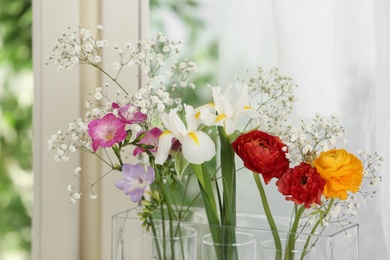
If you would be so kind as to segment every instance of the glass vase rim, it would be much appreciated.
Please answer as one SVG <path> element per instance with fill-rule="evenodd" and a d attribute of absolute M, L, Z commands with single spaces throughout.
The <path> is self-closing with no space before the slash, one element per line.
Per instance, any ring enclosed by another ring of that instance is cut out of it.
<path fill-rule="evenodd" d="M 206 236 L 208 238 L 212 236 L 211 232 L 203 236 L 202 241 L 204 243 L 210 246 L 228 246 L 226 245 L 233 246 L 244 246 L 249 245 L 255 242 L 256 244 L 256 238 L 253 234 L 242 232 L 236 232 L 235 234 L 245 235 L 249 237 L 251 237 L 251 239 L 246 242 L 240 243 L 229 243 L 231 244 L 223 243 L 218 243 L 205 241 Z"/>
<path fill-rule="evenodd" d="M 184 235 L 176 236 L 172 237 L 168 235 L 169 236 L 165 237 L 165 240 L 177 240 L 185 238 L 189 238 L 196 237 L 197 235 L 197 230 L 193 228 L 188 226 L 184 223 L 180 222 L 180 226 L 182 228 L 184 228 L 191 231 L 191 233 Z M 144 229 L 143 232 L 143 236 L 147 237 L 148 238 L 159 239 L 163 238 L 161 236 L 153 235 L 152 235 Z M 179 222 L 174 222 L 178 224 L 179 224 Z"/>

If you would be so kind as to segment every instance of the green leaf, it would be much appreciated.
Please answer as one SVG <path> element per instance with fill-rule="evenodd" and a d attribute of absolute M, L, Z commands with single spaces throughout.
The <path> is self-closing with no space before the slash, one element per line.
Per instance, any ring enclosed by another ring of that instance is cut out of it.
<path fill-rule="evenodd" d="M 142 133 L 134 139 L 131 143 L 132 144 L 136 144 L 144 138 L 146 134 L 146 132 L 144 132 Z"/>
<path fill-rule="evenodd" d="M 130 140 L 132 136 L 132 132 L 133 131 L 129 130 L 128 129 L 126 137 L 124 141 L 124 146 L 128 144 L 129 144 Z"/>
<path fill-rule="evenodd" d="M 236 182 L 235 157 L 235 153 L 231 145 L 223 127 L 218 127 L 218 129 L 221 145 L 221 154 L 220 154 L 223 190 L 223 208 L 221 212 L 222 219 L 221 217 L 222 224 L 230 226 L 235 226 L 236 220 Z"/>
<path fill-rule="evenodd" d="M 208 175 L 207 168 L 204 164 L 200 165 L 191 164 L 192 167 L 198 180 L 199 185 L 200 187 L 201 193 L 205 206 L 206 213 L 208 217 L 209 223 L 213 225 L 218 225 L 220 224 L 218 216 L 216 203 L 212 186 L 210 176 Z"/>
<path fill-rule="evenodd" d="M 242 136 L 242 133 L 240 131 L 236 130 L 232 133 L 232 134 L 227 137 L 229 142 L 229 143 L 233 143 L 241 134 Z"/>
<path fill-rule="evenodd" d="M 182 183 L 181 180 L 182 180 L 182 176 L 189 164 L 189 163 L 184 157 L 182 153 L 178 152 L 175 157 L 175 169 L 177 174 L 178 180 L 179 178 L 180 183 Z"/>

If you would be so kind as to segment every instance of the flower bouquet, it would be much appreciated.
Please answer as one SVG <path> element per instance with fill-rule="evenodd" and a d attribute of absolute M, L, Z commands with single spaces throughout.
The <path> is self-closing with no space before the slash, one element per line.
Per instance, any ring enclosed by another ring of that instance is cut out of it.
<path fill-rule="evenodd" d="M 85 27 L 63 33 L 57 40 L 49 60 L 60 70 L 73 68 L 81 64 L 92 66 L 102 72 L 111 82 L 104 88 L 97 88 L 93 97 L 85 103 L 87 111 L 85 117 L 71 122 L 66 132 L 59 131 L 51 137 L 47 144 L 50 150 L 54 150 L 56 161 L 68 161 L 71 153 L 80 150 L 99 157 L 110 170 L 105 174 L 118 174 L 117 186 L 131 201 L 140 203 L 139 223 L 155 245 L 150 257 L 154 259 L 196 259 L 196 250 L 187 245 L 182 238 L 192 238 L 195 232 L 184 225 L 187 216 L 195 203 L 201 203 L 207 219 L 213 256 L 208 258 L 203 254 L 204 259 L 240 259 L 239 250 L 235 247 L 241 235 L 237 232 L 236 180 L 245 169 L 253 172 L 254 186 L 258 190 L 260 199 L 258 206 L 263 207 L 272 238 L 275 259 L 294 259 L 298 241 L 303 240 L 301 259 L 315 246 L 318 234 L 322 233 L 331 222 L 337 224 L 342 232 L 360 205 L 375 194 L 373 187 L 381 181 L 379 174 L 381 156 L 360 151 L 355 155 L 340 147 L 346 142 L 343 138 L 345 130 L 335 116 L 327 117 L 316 114 L 313 119 L 301 120 L 298 126 L 291 125 L 287 119 L 293 108 L 295 83 L 288 77 L 280 75 L 277 68 L 271 69 L 267 75 L 258 67 L 254 75 L 244 79 L 239 79 L 223 91 L 219 86 L 208 86 L 206 90 L 211 94 L 209 102 L 195 107 L 190 105 L 191 100 L 183 100 L 184 93 L 196 86 L 189 79 L 197 69 L 196 64 L 186 59 L 171 62 L 172 57 L 180 52 L 181 42 L 171 41 L 161 34 L 133 45 L 129 43 L 122 48 L 114 46 L 118 60 L 113 66 L 112 73 L 101 66 L 101 52 L 109 43 L 98 36 L 103 27 L 98 25 L 96 38 Z M 286 238 L 280 238 L 277 224 L 269 206 L 264 186 L 275 180 L 278 191 L 294 206 Z M 147 78 L 145 85 L 139 87 L 137 92 L 130 94 L 117 78 L 124 69 L 138 67 Z M 85 186 L 80 192 L 69 184 L 70 200 L 75 203 L 88 193 L 92 199 L 98 198 L 92 187 L 103 177 L 91 182 L 84 179 L 79 166 L 75 171 L 75 176 L 83 181 Z M 244 167 L 237 168 L 235 162 L 236 154 L 243 161 Z M 187 191 L 195 184 L 198 192 L 192 193 Z"/>

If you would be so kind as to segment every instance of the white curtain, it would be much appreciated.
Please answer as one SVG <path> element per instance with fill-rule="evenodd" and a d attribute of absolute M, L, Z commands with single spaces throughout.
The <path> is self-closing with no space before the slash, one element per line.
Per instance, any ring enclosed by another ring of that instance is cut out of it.
<path fill-rule="evenodd" d="M 361 0 L 325 0 L 321 1 L 303 0 L 221 0 L 220 5 L 220 84 L 224 85 L 233 81 L 233 75 L 245 75 L 245 70 L 261 64 L 265 69 L 278 65 L 281 73 L 292 76 L 299 86 L 297 93 L 299 97 L 295 110 L 296 116 L 312 117 L 315 112 L 327 115 L 337 114 L 347 129 L 348 149 L 355 151 L 360 148 L 378 152 L 386 158 L 382 168 L 383 181 L 378 190 L 379 195 L 367 204 L 361 206 L 355 221 L 360 223 L 360 260 L 370 259 L 383 260 L 390 259 L 390 205 L 386 198 L 390 198 L 390 191 L 387 187 L 390 183 L 389 170 L 390 152 L 387 148 L 390 143 L 390 15 L 390 3 L 386 0 L 369 1 Z M 253 196 L 245 196 L 246 200 Z M 242 203 L 243 208 L 248 203 Z"/>

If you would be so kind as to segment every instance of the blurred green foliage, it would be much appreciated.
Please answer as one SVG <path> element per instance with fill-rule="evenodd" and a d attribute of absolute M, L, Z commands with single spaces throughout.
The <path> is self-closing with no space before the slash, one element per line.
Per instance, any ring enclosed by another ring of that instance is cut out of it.
<path fill-rule="evenodd" d="M 205 97 L 211 98 L 209 90 L 206 86 L 208 84 L 217 84 L 218 74 L 218 35 L 215 28 L 211 26 L 201 13 L 206 11 L 203 5 L 207 0 L 150 0 L 150 29 L 151 33 L 161 32 L 164 34 L 170 33 L 170 38 L 177 37 L 176 30 L 180 30 L 179 34 L 183 39 L 179 38 L 174 40 L 183 40 L 182 57 L 194 61 L 198 66 L 199 70 L 192 78 L 193 83 L 198 87 L 194 90 L 187 90 L 184 96 L 183 100 L 196 106 L 211 100 L 205 100 Z"/>
<path fill-rule="evenodd" d="M 0 57 L 0 63 L 9 63 L 16 72 L 24 69 L 31 69 L 32 59 L 32 32 L 31 28 L 32 22 L 31 0 L 0 0 L 0 44 L 1 48 Z"/>
<path fill-rule="evenodd" d="M 31 215 L 32 181 L 23 181 L 27 174 L 27 180 L 32 180 L 32 142 L 31 138 L 32 114 L 32 93 L 29 92 L 30 102 L 20 99 L 21 93 L 25 96 L 26 91 L 32 92 L 30 86 L 15 86 L 17 77 L 31 73 L 32 55 L 32 32 L 31 28 L 32 22 L 31 0 L 0 0 L 0 259 L 9 259 L 11 255 L 17 259 L 29 259 L 31 243 Z"/>

